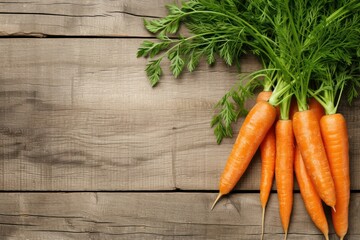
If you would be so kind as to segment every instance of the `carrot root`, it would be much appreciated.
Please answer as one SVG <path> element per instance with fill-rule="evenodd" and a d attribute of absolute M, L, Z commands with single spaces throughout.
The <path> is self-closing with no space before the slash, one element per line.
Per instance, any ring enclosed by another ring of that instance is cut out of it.
<path fill-rule="evenodd" d="M 310 217 L 314 223 L 317 228 L 322 232 L 325 237 L 328 235 L 329 229 L 326 217 L 324 212 L 322 203 L 319 195 L 316 190 L 314 185 L 308 173 L 299 149 L 298 146 L 296 149 L 294 165 L 296 177 L 302 198 L 306 209 Z"/>
<path fill-rule="evenodd" d="M 275 171 L 275 175 L 279 207 L 280 218 L 284 232 L 288 231 L 293 204 L 293 191 L 294 151 L 294 140 L 292 124 L 292 120 L 278 120 L 276 124 L 276 154 Z"/>
<path fill-rule="evenodd" d="M 332 209 L 335 213 L 336 211 L 336 209 L 334 205 L 332 208 Z"/>
<path fill-rule="evenodd" d="M 263 141 L 260 146 L 261 160 L 261 169 L 260 192 L 260 199 L 262 207 L 265 207 L 268 201 L 273 183 L 274 176 L 275 172 L 276 147 L 275 129 L 273 125 L 268 131 Z"/>
<path fill-rule="evenodd" d="M 261 240 L 265 239 L 264 238 L 265 218 L 265 213 L 266 207 L 269 197 L 273 181 L 275 171 L 276 145 L 275 147 L 276 142 L 275 137 L 275 129 L 274 124 L 268 131 L 265 137 L 260 145 L 261 161 L 262 162 L 261 167 L 260 195 L 260 199 L 262 208 L 262 227 Z M 272 94 L 272 91 L 264 91 L 260 92 L 255 102 L 264 101 L 268 101 Z"/>
<path fill-rule="evenodd" d="M 288 231 L 285 231 L 285 233 L 284 240 L 286 240 L 287 239 Z"/>
<path fill-rule="evenodd" d="M 342 114 L 339 113 L 333 114 L 326 115 L 321 118 L 320 125 L 325 147 L 327 153 L 331 171 L 335 186 L 336 194 L 336 200 L 335 209 L 332 210 L 332 220 L 335 232 L 340 238 L 345 236 L 348 230 L 349 209 L 350 193 L 350 184 L 349 151 L 349 146 L 348 133 L 345 119 Z"/>
<path fill-rule="evenodd" d="M 211 209 L 209 210 L 213 210 L 213 209 L 217 203 L 223 195 L 224 194 L 219 193 L 216 198 L 213 204 L 212 205 Z"/>
<path fill-rule="evenodd" d="M 219 191 L 220 192 L 218 198 L 222 195 L 228 194 L 235 186 L 243 175 L 250 163 L 258 148 L 276 119 L 276 108 L 268 102 L 260 101 L 254 105 L 247 115 L 240 129 L 237 137 L 229 156 L 222 174 L 220 178 Z M 213 205 L 214 207 L 218 200 L 217 198 Z"/>

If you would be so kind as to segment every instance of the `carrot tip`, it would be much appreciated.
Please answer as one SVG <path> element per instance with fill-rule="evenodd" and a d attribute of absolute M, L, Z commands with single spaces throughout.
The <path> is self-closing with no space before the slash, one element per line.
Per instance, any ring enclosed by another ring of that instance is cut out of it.
<path fill-rule="evenodd" d="M 211 208 L 212 211 L 213 209 L 214 208 L 216 204 L 223 195 L 224 194 L 219 193 L 213 204 Z"/>
<path fill-rule="evenodd" d="M 341 239 L 339 240 L 343 240 L 344 238 L 344 236 L 343 236 L 339 238 Z"/>
<path fill-rule="evenodd" d="M 333 206 L 332 209 L 335 213 L 336 211 L 335 206 Z"/>
<path fill-rule="evenodd" d="M 329 240 L 329 238 L 328 234 L 324 234 L 325 239 L 328 240 Z M 341 238 L 339 239 L 341 240 Z"/>
<path fill-rule="evenodd" d="M 286 229 L 284 239 L 285 240 L 287 239 L 287 235 L 288 233 Z"/>
<path fill-rule="evenodd" d="M 261 240 L 265 239 L 264 238 L 264 223 L 265 219 L 264 221 L 265 217 L 265 206 L 263 206 L 262 209 L 262 227 Z"/>

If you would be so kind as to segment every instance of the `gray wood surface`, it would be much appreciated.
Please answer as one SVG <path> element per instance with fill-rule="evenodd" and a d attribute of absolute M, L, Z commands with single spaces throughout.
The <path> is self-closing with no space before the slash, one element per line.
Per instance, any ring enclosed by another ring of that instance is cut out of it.
<path fill-rule="evenodd" d="M 230 150 L 232 140 L 225 141 L 221 146 L 217 146 L 209 123 L 213 112 L 212 107 L 229 88 L 236 82 L 237 74 L 234 68 L 226 68 L 220 62 L 214 69 L 203 65 L 194 75 L 186 74 L 176 80 L 165 70 L 165 76 L 157 88 L 151 89 L 144 72 L 145 59 L 136 59 L 135 52 L 142 40 L 106 39 L 16 39 L 10 40 L 2 39 L 0 43 L 0 67 L 1 71 L 0 116 L 1 143 L 0 188 L 6 190 L 153 190 L 181 188 L 196 189 L 215 189 L 217 185 L 217 178 Z M 260 67 L 253 57 L 243 59 L 243 71 L 248 72 Z M 251 177 L 244 186 L 253 189 Z M 251 174 L 253 179 L 257 179 L 256 174 Z"/>
<path fill-rule="evenodd" d="M 234 194 L 220 201 L 213 211 L 208 211 L 217 193 L 1 193 L 0 198 L 0 237 L 5 240 L 46 239 L 62 240 L 79 239 L 196 239 L 260 239 L 261 226 L 261 210 L 258 194 Z M 294 207 L 289 232 L 288 240 L 297 239 L 305 239 L 316 240 L 324 239 L 311 221 L 306 212 L 299 194 L 295 194 Z M 277 204 L 277 195 L 273 194 L 268 205 L 266 219 L 265 240 L 283 239 Z M 359 208 L 360 200 L 360 194 L 353 194 L 351 202 L 352 209 L 349 233 L 347 239 L 355 240 L 360 238 Z M 330 239 L 337 239 L 331 227 L 331 234 Z"/>
<path fill-rule="evenodd" d="M 11 39 L 0 39 L 0 80 L 0 152 L 2 160 L 0 166 L 0 188 L 4 190 L 169 190 L 177 188 L 189 190 L 217 190 L 218 180 L 232 146 L 234 139 L 226 139 L 219 147 L 215 142 L 210 123 L 214 105 L 227 90 L 236 82 L 237 72 L 235 68 L 227 68 L 220 61 L 213 69 L 203 65 L 194 75 L 186 73 L 178 79 L 174 79 L 166 69 L 161 83 L 155 88 L 151 88 L 144 73 L 145 59 L 136 59 L 134 52 L 142 40 L 114 39 Z M 341 108 L 349 122 L 351 150 L 352 189 L 360 189 L 359 177 L 360 163 L 356 160 L 360 155 L 358 117 L 360 113 L 359 104 L 355 103 L 351 109 L 345 106 Z M 260 172 L 260 159 L 256 157 L 238 186 L 238 189 L 258 189 Z M 253 57 L 245 57 L 242 62 L 242 72 L 248 72 L 261 67 Z"/>
<path fill-rule="evenodd" d="M 16 0 L 0 2 L 0 35 L 6 36 L 10 35 L 21 36 L 38 36 L 40 37 L 50 35 L 73 36 L 107 36 L 116 37 L 139 36 L 151 36 L 143 27 L 143 18 L 151 19 L 167 15 L 167 11 L 164 5 L 181 1 L 175 0 L 115 0 L 111 1 L 107 0 L 84 0 L 80 1 L 74 0 L 36 0 L 30 1 Z"/>

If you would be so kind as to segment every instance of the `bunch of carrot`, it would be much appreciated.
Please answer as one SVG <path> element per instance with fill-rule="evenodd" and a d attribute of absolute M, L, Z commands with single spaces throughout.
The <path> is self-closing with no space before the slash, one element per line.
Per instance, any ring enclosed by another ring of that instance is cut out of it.
<path fill-rule="evenodd" d="M 232 124 L 245 112 L 244 103 L 255 91 L 260 83 L 264 86 L 264 91 L 259 94 L 256 103 L 246 116 L 239 132 L 220 179 L 219 193 L 212 207 L 212 209 L 222 196 L 230 193 L 245 172 L 255 153 L 260 147 L 262 162 L 260 193 L 261 206 L 263 210 L 262 223 L 264 223 L 265 210 L 275 175 L 279 202 L 280 217 L 286 238 L 288 232 L 293 202 L 294 171 L 307 210 L 311 218 L 327 239 L 329 229 L 322 202 L 332 208 L 332 220 L 337 235 L 343 239 L 347 232 L 350 191 L 349 166 L 349 145 L 345 118 L 337 111 L 343 93 L 347 92 L 349 102 L 358 95 L 360 68 L 359 60 L 360 52 L 360 4 L 358 0 L 321 0 L 315 1 L 301 0 L 297 1 L 281 0 L 247 0 L 243 1 L 231 0 L 189 0 L 180 7 L 170 4 L 168 17 L 144 23 L 146 28 L 157 36 L 159 42 L 144 41 L 138 51 L 138 55 L 152 58 L 165 51 L 159 58 L 149 61 L 146 72 L 153 87 L 157 84 L 162 73 L 160 63 L 166 56 L 170 61 L 170 68 L 175 77 L 179 76 L 186 66 L 190 72 L 196 68 L 201 58 L 205 57 L 209 64 L 214 64 L 216 52 L 229 65 L 237 62 L 239 55 L 249 52 L 258 55 L 263 64 L 264 69 L 251 73 L 246 82 L 242 81 L 222 98 L 217 105 L 219 112 L 213 119 L 212 125 L 219 144 L 224 137 L 232 137 Z M 173 38 L 182 23 L 193 33 L 190 37 L 181 36 L 177 39 Z"/>
<path fill-rule="evenodd" d="M 348 140 L 345 118 L 340 114 L 325 115 L 323 107 L 312 97 L 309 101 L 309 111 L 295 112 L 292 119 L 286 120 L 276 120 L 276 109 L 266 100 L 271 92 L 260 92 L 257 98 L 257 102 L 245 119 L 221 177 L 220 184 L 220 192 L 212 207 L 213 208 L 220 197 L 230 192 L 241 177 L 251 160 L 256 149 L 260 146 L 262 165 L 260 188 L 260 199 L 263 210 L 262 223 L 264 228 L 264 219 L 265 209 L 272 186 L 274 173 L 276 177 L 280 215 L 285 234 L 287 235 L 293 203 L 293 172 L 295 171 L 298 184 L 307 210 L 311 218 L 327 239 L 329 230 L 321 200 L 333 209 L 332 215 L 335 231 L 341 239 L 346 235 L 348 224 L 348 209 L 350 194 Z"/>
<path fill-rule="evenodd" d="M 220 179 L 220 191 L 212 207 L 213 208 L 218 200 L 233 189 L 245 171 L 256 151 L 260 147 L 262 162 L 262 168 L 260 188 L 260 199 L 263 210 L 262 219 L 262 237 L 264 233 L 264 215 L 274 175 L 276 179 L 280 216 L 286 239 L 288 232 L 293 203 L 293 185 L 294 171 L 307 210 L 311 218 L 327 239 L 329 228 L 321 201 L 332 208 L 332 220 L 336 234 L 343 239 L 347 232 L 350 195 L 349 160 L 349 146 L 347 128 L 345 118 L 337 111 L 342 94 L 346 87 L 359 81 L 359 56 L 353 53 L 358 47 L 360 40 L 356 27 L 360 26 L 359 16 L 354 20 L 350 13 L 359 13 L 360 5 L 351 2 L 339 8 L 329 10 L 326 18 L 311 26 L 312 30 L 306 36 L 301 35 L 303 30 L 288 8 L 290 4 L 280 13 L 285 21 L 278 25 L 275 23 L 274 30 L 279 34 L 274 39 L 276 48 L 271 50 L 263 48 L 267 55 L 276 55 L 276 51 L 283 54 L 274 58 L 261 58 L 274 68 L 263 66 L 267 70 L 264 86 L 273 86 L 273 91 L 267 87 L 258 95 L 257 102 L 245 118 Z M 312 39 L 314 33 L 318 34 L 317 42 L 324 37 L 324 42 L 320 44 Z M 340 55 L 328 54 L 329 49 L 333 50 L 335 46 Z M 292 31 L 283 32 L 284 25 Z M 342 31 L 339 26 L 350 26 Z M 348 10 L 354 5 L 354 12 Z M 280 108 L 278 116 L 276 108 Z M 264 76 L 263 71 L 258 76 Z M 332 27 L 338 31 L 333 32 Z"/>

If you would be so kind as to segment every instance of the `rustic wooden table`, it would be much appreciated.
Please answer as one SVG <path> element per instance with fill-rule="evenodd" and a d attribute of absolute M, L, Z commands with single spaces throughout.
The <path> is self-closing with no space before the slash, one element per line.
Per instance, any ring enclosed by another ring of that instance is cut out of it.
<path fill-rule="evenodd" d="M 0 72 L 0 239 L 12 240 L 39 239 L 247 239 L 260 239 L 261 225 L 261 210 L 258 191 L 260 167 L 260 157 L 256 156 L 234 193 L 222 199 L 212 212 L 208 211 L 217 194 L 218 180 L 234 140 L 228 139 L 218 146 L 209 125 L 213 105 L 237 80 L 236 68 L 227 68 L 220 61 L 213 69 L 203 65 L 193 74 L 186 73 L 176 80 L 166 70 L 160 84 L 154 90 L 150 86 L 143 71 L 147 60 L 135 57 L 137 48 L 144 39 L 153 37 L 143 29 L 142 18 L 158 18 L 167 14 L 164 5 L 174 0 L 89 0 L 85 1 L 65 0 L 40 0 L 26 1 L 14 0 L 0 3 Z M 339 109 L 348 119 L 351 148 L 351 171 L 352 189 L 349 233 L 346 239 L 360 239 L 360 130 L 359 126 L 360 104 L 359 100 L 350 108 L 344 104 Z M 295 189 L 295 201 L 288 239 L 324 239 L 308 217 L 298 191 Z M 283 239 L 278 210 L 276 191 L 270 196 L 265 225 L 266 239 Z M 261 67 L 252 56 L 242 58 L 242 72 L 250 72 Z M 337 239 L 332 228 L 331 239 Z"/>

